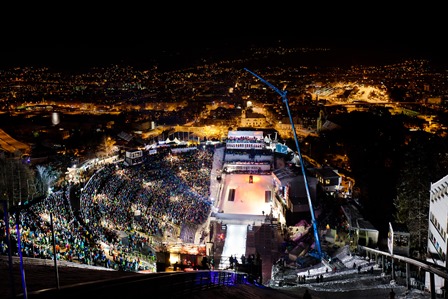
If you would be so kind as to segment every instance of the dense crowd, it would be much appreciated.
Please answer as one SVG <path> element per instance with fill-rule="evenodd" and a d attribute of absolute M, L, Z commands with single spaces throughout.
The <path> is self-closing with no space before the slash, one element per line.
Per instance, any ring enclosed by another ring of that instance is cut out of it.
<path fill-rule="evenodd" d="M 197 226 L 205 223 L 211 211 L 210 190 L 210 175 L 213 162 L 214 149 L 209 147 L 173 154 L 169 148 L 158 151 L 155 155 L 146 155 L 142 164 L 127 167 L 121 162 L 104 165 L 94 173 L 84 186 L 67 185 L 43 198 L 34 200 L 20 207 L 18 216 L 14 211 L 0 220 L 0 254 L 7 255 L 10 248 L 13 255 L 18 255 L 19 247 L 23 256 L 38 258 L 53 259 L 53 245 L 58 259 L 131 271 L 135 271 L 144 268 L 142 259 L 154 257 L 156 246 L 154 237 L 162 237 L 166 234 L 177 234 L 185 243 L 194 240 Z M 71 188 L 79 188 L 80 210 L 75 210 L 72 205 L 74 193 Z M 7 227 L 10 234 L 9 243 L 7 237 Z"/>

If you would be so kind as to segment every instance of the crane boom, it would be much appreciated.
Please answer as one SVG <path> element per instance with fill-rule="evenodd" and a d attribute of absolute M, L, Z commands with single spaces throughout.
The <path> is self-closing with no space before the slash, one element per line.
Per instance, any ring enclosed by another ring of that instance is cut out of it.
<path fill-rule="evenodd" d="M 296 132 L 293 120 L 290 112 L 288 100 L 286 95 L 288 91 L 284 90 L 280 90 L 270 83 L 255 73 L 246 68 L 243 68 L 254 76 L 267 85 L 280 95 L 284 104 L 285 104 L 290 121 L 293 133 L 298 156 L 300 163 L 304 181 L 308 202 L 310 210 L 315 241 L 315 249 L 317 250 L 318 258 L 321 259 L 323 258 L 321 247 L 318 228 L 317 226 L 317 222 L 315 218 L 314 210 L 310 194 L 308 182 L 302 157 Z"/>

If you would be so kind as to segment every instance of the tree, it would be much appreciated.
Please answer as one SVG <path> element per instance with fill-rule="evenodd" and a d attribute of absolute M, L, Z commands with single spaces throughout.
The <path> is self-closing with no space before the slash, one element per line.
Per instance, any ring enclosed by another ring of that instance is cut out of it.
<path fill-rule="evenodd" d="M 113 154 L 116 141 L 112 139 L 112 138 L 108 136 L 104 136 L 101 143 L 98 146 L 98 155 L 104 157 L 109 157 Z"/>
<path fill-rule="evenodd" d="M 22 160 L 19 155 L 15 154 L 7 157 L 0 155 L 0 199 L 8 201 L 10 206 L 17 206 L 19 203 L 24 202 L 28 199 L 34 197 L 36 192 L 34 181 L 34 172 L 29 165 Z"/>
<path fill-rule="evenodd" d="M 37 165 L 36 168 L 38 184 L 40 193 L 44 195 L 47 195 L 51 187 L 53 187 L 55 183 L 56 183 L 58 179 L 60 174 L 49 166 L 47 166 Z"/>
<path fill-rule="evenodd" d="M 403 152 L 402 162 L 399 179 L 396 187 L 397 191 L 397 195 L 394 201 L 395 212 L 394 216 L 395 222 L 405 224 L 410 231 L 411 252 L 416 256 L 420 257 L 426 253 L 427 247 L 427 242 L 429 203 L 429 192 L 431 184 L 446 175 L 446 171 L 448 164 L 448 160 L 446 140 L 422 131 L 418 131 L 411 135 L 407 144 Z"/>

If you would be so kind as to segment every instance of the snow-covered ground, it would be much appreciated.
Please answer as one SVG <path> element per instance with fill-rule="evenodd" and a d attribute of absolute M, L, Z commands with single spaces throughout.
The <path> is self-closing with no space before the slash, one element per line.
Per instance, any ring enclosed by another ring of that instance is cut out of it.
<path fill-rule="evenodd" d="M 396 299 L 411 298 L 431 298 L 430 293 L 414 288 L 408 290 L 406 286 L 397 284 L 390 276 L 383 273 L 381 268 L 374 261 L 350 252 L 348 245 L 338 249 L 332 257 L 333 261 L 337 259 L 340 270 L 335 270 L 322 263 L 302 269 L 280 263 L 273 267 L 271 282 L 268 286 L 277 292 L 267 291 L 265 295 L 263 290 L 252 291 L 253 297 L 244 298 L 300 298 L 307 288 L 310 292 L 313 299 L 348 298 L 352 299 L 371 298 L 389 298 L 389 291 L 394 290 Z M 232 246 L 223 249 L 227 252 L 224 256 L 233 255 L 239 258 L 245 244 L 245 225 L 242 230 L 238 230 L 239 225 L 228 225 L 228 237 Z M 238 287 L 227 289 L 223 293 L 215 294 L 216 298 L 227 298 L 223 295 L 237 298 L 243 291 Z M 283 281 L 280 286 L 278 281 Z"/>
<path fill-rule="evenodd" d="M 222 254 L 223 257 L 228 257 L 232 256 L 239 261 L 241 256 L 246 254 L 247 225 L 227 224 L 227 237 L 224 246 Z M 223 269 L 227 268 L 230 264 L 229 259 L 225 258 L 226 259 L 221 259 L 219 269 Z"/>
<path fill-rule="evenodd" d="M 306 269 L 300 270 L 300 269 L 277 271 L 273 269 L 273 278 L 283 278 L 285 282 L 293 280 L 300 276 L 305 278 L 305 280 L 295 284 L 287 283 L 281 286 L 275 285 L 274 283 L 270 286 L 276 289 L 283 293 L 292 294 L 302 294 L 305 289 L 309 289 L 313 299 L 324 298 L 348 298 L 352 299 L 363 298 L 389 298 L 389 293 L 392 289 L 396 293 L 395 298 L 431 298 L 431 293 L 416 289 L 412 289 L 408 290 L 406 286 L 397 284 L 391 279 L 390 275 L 385 275 L 379 267 L 373 261 L 367 260 L 363 257 L 350 253 L 347 246 L 340 249 L 333 258 L 337 257 L 346 267 L 342 270 L 334 271 L 322 263 Z M 324 278 L 317 281 L 317 276 Z M 357 270 L 360 265 L 360 271 Z"/>
<path fill-rule="evenodd" d="M 415 289 L 408 290 L 406 286 L 395 284 L 389 275 L 385 275 L 379 267 L 374 262 L 350 253 L 348 246 L 340 248 L 332 258 L 337 258 L 340 262 L 343 269 L 335 271 L 320 263 L 312 267 L 301 270 L 295 268 L 288 270 L 276 271 L 275 266 L 271 278 L 270 291 L 262 287 L 247 289 L 243 286 L 224 288 L 202 292 L 195 298 L 267 298 L 271 299 L 282 298 L 301 298 L 307 288 L 310 292 L 313 299 L 347 298 L 351 299 L 372 298 L 389 298 L 389 291 L 394 290 L 396 299 L 411 298 L 432 298 L 428 292 Z M 227 238 L 232 242 L 226 241 L 223 256 L 235 255 L 239 259 L 245 247 L 247 234 L 235 232 L 228 226 Z M 216 177 L 221 174 L 224 147 L 215 150 L 215 158 L 212 172 L 211 195 L 215 209 L 219 209 L 220 184 L 216 182 Z M 279 287 L 275 282 L 280 280 L 288 282 Z M 298 282 L 298 276 L 305 276 L 305 281 Z M 323 279 L 317 282 L 317 276 Z M 359 274 L 357 266 L 361 266 Z M 225 207 L 228 212 L 230 207 Z M 271 288 L 275 289 L 274 293 Z M 247 212 L 243 214 L 251 214 Z M 373 266 L 373 274 L 371 272 Z"/>

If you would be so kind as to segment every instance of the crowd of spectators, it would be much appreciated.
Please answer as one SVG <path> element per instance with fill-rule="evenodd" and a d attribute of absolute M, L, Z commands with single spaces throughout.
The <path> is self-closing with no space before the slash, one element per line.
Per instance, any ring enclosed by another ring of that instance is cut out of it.
<path fill-rule="evenodd" d="M 213 163 L 213 148 L 206 147 L 191 151 L 173 154 L 168 147 L 152 155 L 145 155 L 143 164 L 127 166 L 121 162 L 108 164 L 97 170 L 82 187 L 68 183 L 44 198 L 37 199 L 19 207 L 18 214 L 13 210 L 0 219 L 0 254 L 7 255 L 10 249 L 12 255 L 18 255 L 19 247 L 23 256 L 48 259 L 55 258 L 87 264 L 131 271 L 136 271 L 144 268 L 141 257 L 154 259 L 154 254 L 157 249 L 156 237 L 162 237 L 166 234 L 176 234 L 185 242 L 192 242 L 196 227 L 206 222 L 211 210 L 210 191 L 210 176 Z M 71 188 L 79 188 L 79 198 L 70 198 L 74 193 Z M 73 200 L 79 200 L 79 210 L 72 206 Z M 7 228 L 11 237 L 7 240 Z M 56 255 L 52 254 L 54 244 Z"/>

